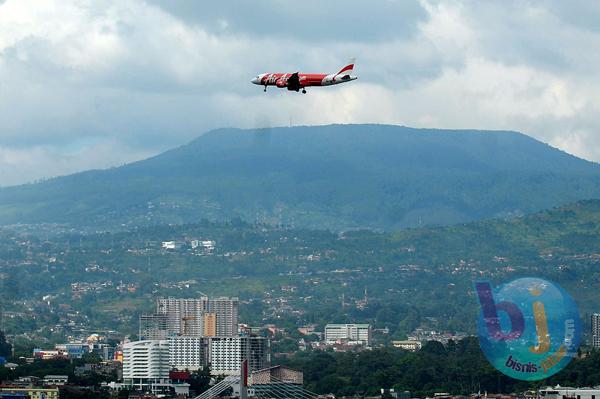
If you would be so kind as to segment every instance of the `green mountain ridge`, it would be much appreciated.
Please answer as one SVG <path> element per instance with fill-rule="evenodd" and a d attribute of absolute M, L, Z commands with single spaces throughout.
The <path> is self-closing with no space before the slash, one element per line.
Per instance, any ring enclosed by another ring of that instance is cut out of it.
<path fill-rule="evenodd" d="M 209 223 L 151 226 L 115 233 L 89 234 L 69 233 L 47 239 L 0 228 L 0 269 L 7 309 L 20 309 L 22 299 L 41 298 L 49 293 L 56 295 L 55 304 L 67 303 L 89 316 L 93 328 L 133 331 L 138 314 L 149 310 L 157 296 L 193 296 L 200 292 L 213 296 L 231 295 L 240 297 L 246 306 L 244 322 L 258 325 L 271 322 L 294 326 L 310 323 L 347 322 L 368 322 L 379 328 L 390 328 L 392 336 L 401 337 L 423 323 L 440 330 L 474 332 L 478 304 L 471 294 L 473 281 L 485 279 L 496 285 L 527 276 L 546 278 L 561 285 L 578 303 L 583 322 L 587 324 L 591 313 L 598 312 L 600 271 L 600 200 L 590 200 L 507 220 L 488 220 L 453 226 L 416 228 L 390 233 L 363 230 L 337 233 L 331 231 L 281 228 L 243 223 Z M 195 239 L 214 240 L 215 250 L 192 249 L 190 242 Z M 167 240 L 181 242 L 181 249 L 165 250 L 160 243 Z M 356 300 L 362 300 L 366 287 L 369 293 L 369 306 L 361 308 L 354 306 Z M 89 290 L 79 298 L 73 296 L 72 284 Z M 137 288 L 134 292 L 116 290 L 120 284 Z M 14 320 L 14 329 L 22 329 L 25 321 Z M 273 298 L 285 298 L 281 310 Z M 339 306 L 343 296 L 348 301 L 349 307 Z M 121 318 L 124 307 L 132 320 Z"/>
<path fill-rule="evenodd" d="M 239 129 L 221 129 L 209 132 L 188 144 L 148 159 L 113 169 L 90 171 L 53 179 L 40 183 L 0 189 L 0 224 L 23 223 L 57 223 L 107 227 L 122 226 L 129 227 L 167 223 L 191 223 L 206 219 L 220 221 L 239 219 L 312 228 L 345 229 L 366 228 L 391 230 L 420 225 L 444 225 L 490 218 L 524 214 L 579 200 L 600 197 L 600 165 L 577 158 L 516 132 L 416 129 L 399 126 L 375 125 L 330 125 L 323 126 L 243 130 Z"/>

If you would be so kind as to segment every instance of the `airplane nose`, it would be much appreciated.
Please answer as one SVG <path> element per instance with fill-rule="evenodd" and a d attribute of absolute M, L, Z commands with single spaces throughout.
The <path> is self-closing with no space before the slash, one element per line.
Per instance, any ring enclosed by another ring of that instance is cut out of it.
<path fill-rule="evenodd" d="M 260 79 L 258 76 L 254 78 L 251 81 L 251 83 L 256 84 L 260 84 Z"/>

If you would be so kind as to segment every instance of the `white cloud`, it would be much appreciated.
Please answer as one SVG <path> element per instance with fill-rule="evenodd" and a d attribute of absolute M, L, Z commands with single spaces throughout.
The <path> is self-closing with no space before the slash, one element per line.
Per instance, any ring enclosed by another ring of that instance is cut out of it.
<path fill-rule="evenodd" d="M 315 31 L 305 35 L 288 19 L 289 31 L 279 36 L 276 32 L 285 28 L 280 20 L 243 18 L 251 15 L 284 16 L 289 10 L 270 10 L 268 1 L 261 2 L 263 9 L 210 8 L 205 15 L 193 15 L 179 2 L 128 0 L 77 1 L 73 0 L 10 0 L 0 4 L 0 112 L 8 117 L 0 118 L 0 186 L 91 168 L 114 165 L 176 146 L 212 128 L 227 126 L 253 127 L 271 125 L 371 122 L 394 123 L 423 127 L 519 130 L 588 159 L 600 160 L 600 140 L 597 121 L 600 75 L 595 66 L 600 62 L 600 30 L 593 30 L 585 17 L 554 3 L 495 3 L 421 1 L 421 7 L 407 6 L 406 17 L 391 2 L 372 12 L 377 19 L 353 29 L 336 22 L 316 22 Z M 310 89 L 307 95 L 272 89 L 266 94 L 248 80 L 257 73 L 269 70 L 335 71 L 349 56 L 358 56 L 358 81 L 339 87 Z M 314 41 L 315 32 L 324 40 Z"/>

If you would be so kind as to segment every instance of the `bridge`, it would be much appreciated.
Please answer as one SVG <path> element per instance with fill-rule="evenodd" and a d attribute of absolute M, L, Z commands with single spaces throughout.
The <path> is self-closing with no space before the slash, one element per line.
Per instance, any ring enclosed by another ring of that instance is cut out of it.
<path fill-rule="evenodd" d="M 248 384 L 248 372 L 247 361 L 243 361 L 239 376 L 228 376 L 204 392 L 193 399 L 212 399 L 216 398 L 230 388 L 239 393 L 240 399 L 248 399 L 249 396 L 254 398 L 263 399 L 316 399 L 321 396 L 306 389 L 301 385 L 292 383 L 270 376 L 270 383 L 266 384 Z"/>

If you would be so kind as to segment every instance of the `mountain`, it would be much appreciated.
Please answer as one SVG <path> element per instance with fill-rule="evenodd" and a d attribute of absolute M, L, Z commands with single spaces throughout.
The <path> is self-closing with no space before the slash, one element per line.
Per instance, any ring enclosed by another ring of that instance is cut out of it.
<path fill-rule="evenodd" d="M 67 233 L 46 238 L 0 226 L 0 270 L 3 274 L 3 305 L 5 310 L 14 312 L 16 317 L 6 318 L 9 331 L 45 331 L 38 328 L 62 313 L 77 314 L 84 328 L 132 333 L 136 330 L 138 313 L 150 312 L 155 297 L 193 297 L 201 292 L 211 296 L 238 296 L 242 301 L 243 322 L 252 325 L 276 324 L 282 326 L 357 322 L 372 323 L 375 328 L 390 328 L 389 337 L 400 337 L 421 326 L 442 330 L 474 332 L 479 305 L 472 293 L 473 282 L 482 279 L 491 281 L 496 285 L 522 277 L 534 276 L 554 281 L 572 295 L 577 302 L 583 322 L 587 323 L 600 304 L 600 200 L 588 200 L 521 217 L 488 220 L 450 226 L 421 227 L 389 233 L 364 230 L 338 232 L 258 225 L 240 222 L 148 226 L 127 231 L 93 234 Z M 210 247 L 191 247 L 195 240 L 212 241 Z M 163 241 L 176 241 L 179 245 L 172 249 L 162 248 Z M 65 326 L 64 334 L 69 334 L 72 327 Z M 52 308 L 43 298 L 49 295 Z M 32 306 L 23 308 L 23 300 Z M 340 306 L 342 298 L 348 306 Z"/>
<path fill-rule="evenodd" d="M 363 228 L 394 229 L 425 224 L 451 224 L 487 218 L 519 215 L 583 199 L 600 197 L 600 165 L 577 158 L 517 132 L 416 129 L 398 126 L 376 125 L 332 125 L 324 126 L 258 129 L 253 130 L 221 129 L 208 132 L 190 143 L 152 158 L 113 169 L 88 171 L 39 183 L 0 189 L 0 223 L 60 223 L 105 227 L 194 222 L 202 219 L 227 220 L 238 218 L 249 221 L 291 224 L 298 226 L 337 229 Z"/>

